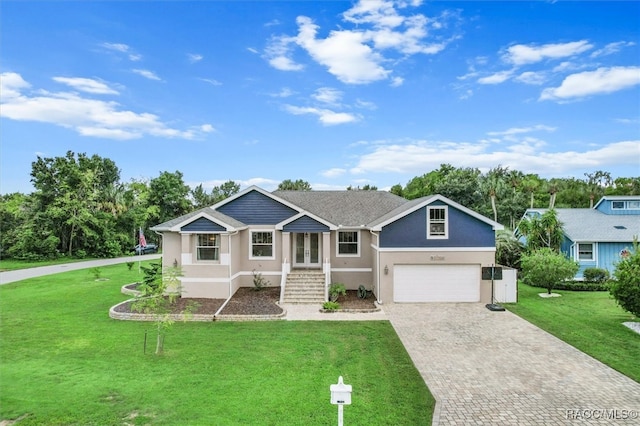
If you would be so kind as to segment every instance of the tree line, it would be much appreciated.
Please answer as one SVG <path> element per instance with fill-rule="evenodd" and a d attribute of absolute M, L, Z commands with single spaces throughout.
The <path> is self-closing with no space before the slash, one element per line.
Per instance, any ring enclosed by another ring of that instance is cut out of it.
<path fill-rule="evenodd" d="M 122 182 L 117 165 L 108 158 L 69 151 L 65 156 L 48 158 L 39 157 L 32 163 L 31 180 L 34 190 L 31 194 L 15 193 L 0 195 L 0 257 L 31 260 L 55 258 L 60 256 L 91 257 L 114 257 L 130 252 L 138 239 L 138 231 L 142 229 L 148 241 L 158 241 L 158 236 L 149 232 L 148 228 L 199 208 L 210 206 L 240 191 L 240 184 L 230 180 L 207 191 L 202 185 L 192 188 L 185 184 L 182 172 L 163 172 L 153 179 Z M 476 168 L 458 168 L 444 163 L 437 169 L 412 179 L 405 185 L 394 185 L 390 192 L 408 199 L 439 193 L 469 208 L 494 219 L 512 229 L 528 207 L 589 207 L 603 195 L 640 195 L 640 177 L 612 179 L 608 172 L 600 171 L 585 174 L 585 178 L 544 179 L 534 174 L 527 174 L 499 166 L 483 174 Z M 311 190 L 311 184 L 300 179 L 294 181 L 287 179 L 279 184 L 278 190 Z M 366 185 L 362 188 L 349 186 L 347 190 L 377 190 L 376 186 Z"/>

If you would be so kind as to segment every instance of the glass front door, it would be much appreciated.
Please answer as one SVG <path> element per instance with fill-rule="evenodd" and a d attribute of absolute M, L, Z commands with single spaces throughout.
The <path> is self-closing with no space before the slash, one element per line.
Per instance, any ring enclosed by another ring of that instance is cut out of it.
<path fill-rule="evenodd" d="M 320 234 L 316 233 L 295 233 L 295 246 L 294 267 L 321 267 L 320 250 Z"/>

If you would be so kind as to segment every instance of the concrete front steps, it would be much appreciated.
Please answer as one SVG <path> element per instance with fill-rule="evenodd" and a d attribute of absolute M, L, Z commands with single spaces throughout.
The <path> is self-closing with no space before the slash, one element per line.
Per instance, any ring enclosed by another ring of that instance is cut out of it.
<path fill-rule="evenodd" d="M 288 304 L 321 304 L 325 301 L 324 296 L 324 285 L 325 277 L 323 271 L 307 270 L 294 270 L 287 275 L 287 279 L 284 296 L 283 303 Z"/>

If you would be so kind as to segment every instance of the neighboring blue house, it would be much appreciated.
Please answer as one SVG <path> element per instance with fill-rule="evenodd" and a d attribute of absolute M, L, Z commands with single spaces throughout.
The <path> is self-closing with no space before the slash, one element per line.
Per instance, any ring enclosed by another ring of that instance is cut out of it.
<path fill-rule="evenodd" d="M 329 283 L 339 282 L 354 290 L 363 285 L 374 293 L 379 302 L 491 302 L 491 281 L 482 280 L 481 267 L 495 264 L 495 230 L 504 229 L 501 225 L 442 196 L 436 195 L 409 201 L 385 191 L 281 191 L 269 192 L 254 186 L 216 204 L 150 228 L 163 236 L 163 265 L 177 265 L 182 269 L 181 290 L 184 297 L 229 299 L 239 287 L 252 287 L 254 275 L 259 273 L 273 284 L 281 287 L 281 301 L 293 303 L 326 301 Z"/>
<path fill-rule="evenodd" d="M 580 269 L 575 277 L 582 280 L 584 269 L 592 267 L 603 268 L 613 273 L 616 263 L 632 249 L 634 237 L 640 237 L 640 196 L 604 196 L 592 209 L 586 208 L 557 208 L 558 219 L 562 222 L 565 236 L 561 249 L 569 258 L 574 259 L 579 263 Z M 528 209 L 525 215 L 543 214 L 548 209 Z"/>

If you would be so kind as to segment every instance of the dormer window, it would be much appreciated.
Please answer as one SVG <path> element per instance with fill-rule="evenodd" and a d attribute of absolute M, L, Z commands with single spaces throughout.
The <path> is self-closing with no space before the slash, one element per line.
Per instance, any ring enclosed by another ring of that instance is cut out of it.
<path fill-rule="evenodd" d="M 624 201 L 612 201 L 612 209 L 616 210 L 617 209 L 623 209 L 625 208 L 625 204 Z"/>
<path fill-rule="evenodd" d="M 427 239 L 444 239 L 448 238 L 448 213 L 447 206 L 431 206 L 427 208 Z"/>

